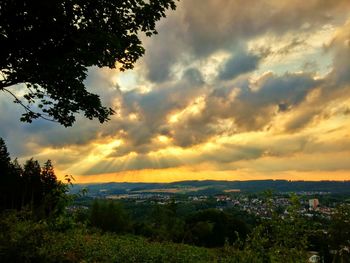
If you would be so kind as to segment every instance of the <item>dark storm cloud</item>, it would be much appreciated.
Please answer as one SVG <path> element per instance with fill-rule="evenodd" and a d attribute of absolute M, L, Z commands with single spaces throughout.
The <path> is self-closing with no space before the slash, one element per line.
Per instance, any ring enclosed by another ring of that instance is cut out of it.
<path fill-rule="evenodd" d="M 222 80 L 228 80 L 233 79 L 238 76 L 242 74 L 250 72 L 256 69 L 257 69 L 260 58 L 257 55 L 253 54 L 248 54 L 244 52 L 239 52 L 238 54 L 231 57 L 224 65 L 219 74 L 219 78 Z"/>
<path fill-rule="evenodd" d="M 341 87 L 350 83 L 350 52 L 350 19 L 341 29 L 333 40 L 329 47 L 328 47 L 330 52 L 334 52 L 333 66 L 333 70 L 329 76 L 334 82 L 335 80 L 334 86 Z"/>
<path fill-rule="evenodd" d="M 141 93 L 136 90 L 125 92 L 121 98 L 121 110 L 123 118 L 119 120 L 115 120 L 114 129 L 125 131 L 123 138 L 126 143 L 119 147 L 115 155 L 122 155 L 133 150 L 140 153 L 146 153 L 162 146 L 157 144 L 152 143 L 152 139 L 159 135 L 169 135 L 171 132 L 168 126 L 168 117 L 170 113 L 181 110 L 187 106 L 191 101 L 206 92 L 206 86 L 199 71 L 193 68 L 185 71 L 181 80 L 175 83 L 165 84 L 147 93 Z M 137 120 L 128 120 L 127 117 L 130 114 L 137 114 Z"/>
<path fill-rule="evenodd" d="M 345 14 L 350 8 L 347 0 L 304 1 L 300 0 L 289 2 L 277 0 L 270 1 L 240 0 L 233 1 L 223 0 L 193 0 L 189 1 L 180 1 L 177 11 L 169 14 L 168 18 L 159 25 L 159 35 L 155 38 L 145 40 L 147 53 L 144 60 L 150 81 L 163 82 L 171 77 L 171 69 L 177 64 L 187 64 L 194 60 L 200 60 L 219 50 L 231 50 L 247 40 L 267 33 L 281 35 L 294 30 L 310 32 L 319 26 L 342 18 L 339 9 Z M 294 41 L 284 48 L 284 53 L 288 52 L 296 45 L 300 45 L 303 41 L 294 37 Z"/>
<path fill-rule="evenodd" d="M 185 73 L 182 80 L 175 85 L 164 86 L 144 94 L 134 90 L 123 94 L 122 99 L 122 113 L 124 117 L 119 120 L 115 120 L 113 129 L 124 131 L 123 139 L 125 143 L 116 149 L 110 156 L 122 156 L 133 151 L 144 154 L 165 147 L 161 144 L 153 141 L 158 135 L 165 135 L 172 139 L 173 144 L 182 147 L 188 147 L 205 142 L 213 136 L 226 135 L 244 131 L 253 131 L 260 130 L 267 126 L 276 114 L 282 111 L 281 107 L 286 111 L 292 109 L 302 103 L 309 92 L 320 85 L 321 81 L 317 81 L 309 74 L 287 74 L 280 76 L 269 74 L 257 81 L 253 90 L 251 84 L 246 78 L 238 79 L 228 87 L 215 88 L 205 84 L 198 71 L 191 69 Z M 178 112 L 190 105 L 199 96 L 203 96 L 204 107 L 196 114 L 184 116 L 176 123 L 169 123 L 169 114 Z M 128 121 L 126 115 L 134 113 L 138 115 L 138 121 Z"/>
<path fill-rule="evenodd" d="M 204 109 L 201 113 L 182 122 L 175 126 L 173 131 L 175 144 L 184 147 L 204 142 L 213 136 L 224 134 L 228 135 L 240 132 L 261 130 L 268 125 L 273 118 L 278 112 L 282 104 L 290 109 L 297 106 L 304 101 L 308 93 L 320 85 L 321 81 L 315 81 L 311 75 L 307 74 L 287 74 L 279 76 L 271 74 L 262 78 L 256 91 L 251 89 L 248 80 L 238 80 L 233 83 L 231 87 L 226 87 L 218 89 L 214 89 L 207 96 L 205 101 L 206 105 Z M 232 124 L 221 128 L 220 121 L 232 122 Z M 234 97 L 229 95 L 235 93 Z"/>

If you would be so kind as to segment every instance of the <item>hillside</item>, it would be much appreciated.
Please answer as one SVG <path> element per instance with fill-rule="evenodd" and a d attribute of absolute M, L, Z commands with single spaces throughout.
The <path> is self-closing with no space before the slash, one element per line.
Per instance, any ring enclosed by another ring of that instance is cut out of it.
<path fill-rule="evenodd" d="M 168 188 L 170 193 L 211 194 L 220 193 L 226 191 L 235 190 L 243 192 L 255 193 L 267 190 L 272 190 L 276 192 L 325 192 L 335 194 L 339 194 L 350 193 L 350 181 L 298 181 L 276 180 L 264 180 L 242 181 L 222 181 L 207 180 L 203 181 L 184 181 L 169 183 L 116 183 L 86 184 L 78 184 L 73 186 L 70 192 L 75 193 L 84 188 L 88 189 L 89 194 L 94 195 L 98 195 L 102 193 L 107 194 L 117 194 L 146 193 L 165 192 Z"/>

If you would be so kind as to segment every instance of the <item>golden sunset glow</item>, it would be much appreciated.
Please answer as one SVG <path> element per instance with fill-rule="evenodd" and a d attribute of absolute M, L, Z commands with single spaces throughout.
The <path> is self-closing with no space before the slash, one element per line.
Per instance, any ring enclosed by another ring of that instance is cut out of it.
<path fill-rule="evenodd" d="M 199 97 L 195 99 L 191 104 L 181 111 L 177 113 L 171 114 L 169 118 L 169 123 L 175 123 L 180 122 L 181 119 L 188 118 L 192 116 L 194 116 L 198 114 L 204 109 L 205 105 L 205 98 L 203 97 Z"/>
<path fill-rule="evenodd" d="M 229 181 L 236 180 L 250 180 L 279 179 L 298 181 L 307 179 L 308 181 L 331 180 L 337 180 L 341 181 L 345 180 L 349 180 L 349 175 L 348 171 L 326 172 L 318 172 L 317 174 L 313 172 L 305 172 L 291 171 L 279 173 L 273 173 L 269 175 L 257 173 L 253 171 L 241 171 L 237 172 L 229 171 L 200 171 L 195 172 L 184 168 L 177 168 L 175 169 L 149 170 L 143 170 L 123 172 L 85 176 L 75 176 L 75 182 L 84 183 L 115 182 L 174 182 L 188 180 L 225 180 Z M 60 176 L 60 179 L 64 180 L 64 176 Z"/>

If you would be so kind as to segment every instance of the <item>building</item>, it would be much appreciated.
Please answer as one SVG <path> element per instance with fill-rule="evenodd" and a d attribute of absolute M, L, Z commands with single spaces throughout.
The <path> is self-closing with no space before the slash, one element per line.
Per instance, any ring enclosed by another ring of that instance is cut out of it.
<path fill-rule="evenodd" d="M 317 199 L 309 199 L 309 207 L 310 209 L 314 209 L 314 210 L 318 207 L 319 203 L 319 200 Z"/>

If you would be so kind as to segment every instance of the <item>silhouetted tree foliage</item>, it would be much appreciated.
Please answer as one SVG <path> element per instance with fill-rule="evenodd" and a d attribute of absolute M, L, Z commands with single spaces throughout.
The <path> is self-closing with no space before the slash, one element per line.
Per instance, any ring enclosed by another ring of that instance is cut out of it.
<path fill-rule="evenodd" d="M 11 175 L 11 159 L 4 141 L 1 137 L 0 139 L 0 178 L 1 182 L 0 184 L 1 208 L 10 206 L 12 201 L 10 195 L 11 195 L 10 191 L 9 186 L 14 186 L 14 181 L 12 176 Z"/>
<path fill-rule="evenodd" d="M 269 201 L 272 196 L 273 192 L 269 190 L 264 193 L 269 208 L 271 212 L 271 218 L 262 221 L 253 231 L 248 237 L 244 244 L 243 248 L 240 252 L 247 262 L 306 262 L 307 258 L 307 241 L 309 233 L 307 232 L 309 225 L 305 219 L 299 213 L 300 203 L 297 197 L 293 194 L 290 200 L 292 204 L 288 208 L 288 214 L 283 218 L 279 216 L 277 212 L 273 210 L 272 205 Z"/>
<path fill-rule="evenodd" d="M 95 200 L 92 205 L 90 217 L 90 222 L 91 226 L 99 228 L 105 231 L 120 233 L 125 232 L 130 229 L 130 222 L 129 218 L 127 214 L 123 208 L 120 203 L 114 202 L 113 201 Z"/>
<path fill-rule="evenodd" d="M 233 217 L 227 213 L 214 209 L 210 209 L 206 210 L 200 211 L 191 216 L 186 220 L 186 224 L 187 230 L 185 238 L 186 242 L 201 246 L 214 247 L 219 247 L 224 245 L 227 241 L 232 244 L 238 237 L 244 238 L 248 233 L 248 229 L 245 223 Z"/>
<path fill-rule="evenodd" d="M 165 16 L 165 11 L 170 8 L 175 10 L 175 0 L 112 0 L 108 1 L 102 0 L 22 0 L 18 1 L 8 0 L 2 0 L 0 10 L 0 91 L 6 91 L 15 98 L 15 102 L 21 104 L 26 111 L 20 120 L 29 122 L 38 117 L 55 120 L 65 126 L 71 126 L 75 120 L 75 114 L 82 111 L 88 119 L 98 118 L 101 123 L 107 120 L 114 110 L 102 106 L 98 95 L 88 92 L 85 87 L 84 82 L 87 72 L 87 68 L 93 66 L 114 68 L 118 67 L 122 70 L 133 68 L 134 64 L 145 52 L 138 34 L 142 32 L 149 36 L 156 34 L 155 26 L 156 22 Z M 20 100 L 8 87 L 23 83 L 29 92 Z"/>
<path fill-rule="evenodd" d="M 27 208 L 34 212 L 37 217 L 45 217 L 59 211 L 57 211 L 59 203 L 67 190 L 67 186 L 58 180 L 54 172 L 53 166 L 50 160 L 45 163 L 42 169 L 38 161 L 31 159 L 25 162 L 23 169 L 16 158 L 12 163 L 4 141 L 1 137 L 0 139 L 0 210 L 14 209 L 19 210 L 23 208 Z"/>
<path fill-rule="evenodd" d="M 335 254 L 333 262 L 336 263 L 350 262 L 350 204 L 344 204 L 337 207 L 336 212 L 332 216 L 331 220 L 331 224 L 329 232 L 330 240 L 330 246 L 334 253 Z"/>

